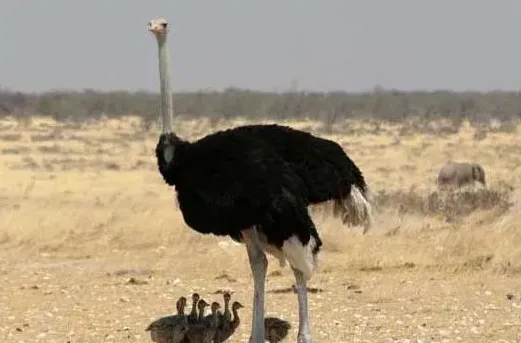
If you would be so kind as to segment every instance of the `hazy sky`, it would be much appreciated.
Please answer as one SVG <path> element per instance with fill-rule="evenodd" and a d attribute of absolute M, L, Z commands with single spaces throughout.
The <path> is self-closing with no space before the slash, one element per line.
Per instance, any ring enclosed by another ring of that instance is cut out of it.
<path fill-rule="evenodd" d="M 205 88 L 221 89 L 230 86 L 267 90 L 287 90 L 294 84 L 300 89 L 357 91 L 370 89 L 378 83 L 387 88 L 412 89 L 521 89 L 521 0 L 226 0 L 88 0 L 1 0 L 0 19 L 0 86 L 29 92 L 58 88 L 131 89 L 157 90 L 157 49 L 155 40 L 147 31 L 147 21 L 156 16 L 166 17 L 171 24 L 170 43 L 174 76 L 174 91 Z"/>

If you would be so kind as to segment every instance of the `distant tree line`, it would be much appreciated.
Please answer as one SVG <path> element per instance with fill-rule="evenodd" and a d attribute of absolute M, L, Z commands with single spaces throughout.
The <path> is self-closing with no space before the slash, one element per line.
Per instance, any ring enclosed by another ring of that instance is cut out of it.
<path fill-rule="evenodd" d="M 256 120 L 265 119 L 279 120 L 290 119 L 311 119 L 321 121 L 328 127 L 340 120 L 351 119 L 362 119 L 397 123 L 409 121 L 415 122 L 419 125 L 441 119 L 448 121 L 451 127 L 459 127 L 462 121 L 467 120 L 475 127 L 487 126 L 494 121 L 501 127 L 509 127 L 521 119 L 521 92 L 496 91 L 483 93 L 477 92 L 424 91 L 406 92 L 376 88 L 373 92 L 361 93 L 333 92 L 264 92 L 230 88 L 220 92 L 195 92 L 174 94 L 175 115 L 195 118 L 204 117 L 217 121 L 222 119 L 243 118 Z M 37 94 L 16 92 L 0 88 L 0 117 L 12 115 L 25 118 L 35 115 L 49 116 L 60 121 L 84 122 L 104 117 L 113 118 L 129 115 L 140 116 L 145 126 L 150 125 L 157 120 L 158 94 L 146 92 L 128 92 L 122 91 L 104 92 L 88 89 L 81 91 L 51 91 Z"/>

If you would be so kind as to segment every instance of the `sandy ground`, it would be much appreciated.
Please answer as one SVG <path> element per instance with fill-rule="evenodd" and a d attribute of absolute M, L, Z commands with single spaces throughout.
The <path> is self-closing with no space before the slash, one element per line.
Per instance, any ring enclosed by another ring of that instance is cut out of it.
<path fill-rule="evenodd" d="M 174 195 L 161 181 L 155 169 L 153 154 L 155 133 L 140 133 L 133 119 L 80 126 L 64 125 L 36 118 L 30 126 L 23 126 L 13 120 L 0 121 L 0 220 L 0 342 L 151 342 L 146 326 L 154 319 L 173 313 L 176 298 L 197 291 L 206 299 L 222 302 L 220 291 L 227 289 L 246 307 L 241 310 L 242 324 L 229 342 L 245 342 L 249 336 L 252 283 L 244 247 L 224 238 L 197 235 L 186 227 L 177 208 Z M 324 243 L 320 269 L 311 280 L 310 314 L 315 342 L 521 342 L 521 253 L 519 225 L 520 177 L 519 134 L 491 134 L 476 140 L 471 129 L 465 128 L 457 135 L 442 137 L 397 134 L 399 128 L 387 127 L 369 135 L 360 123 L 349 123 L 360 128 L 360 134 L 329 136 L 341 143 L 367 176 L 374 193 L 387 192 L 392 198 L 375 212 L 375 229 L 364 237 L 358 228 L 347 229 L 317 210 L 315 215 Z M 434 189 L 433 180 L 440 165 L 450 158 L 475 161 L 484 165 L 491 190 L 508 189 L 508 206 L 499 207 L 499 199 L 488 206 L 452 220 L 434 213 L 406 209 L 411 199 L 426 199 Z M 293 328 L 286 342 L 296 341 L 297 322 L 297 295 L 289 289 L 293 282 L 291 272 L 270 259 L 266 313 L 291 321 Z M 196 137 L 209 131 L 207 122 L 184 123 L 182 135 Z M 316 123 L 290 123 L 314 131 Z"/>

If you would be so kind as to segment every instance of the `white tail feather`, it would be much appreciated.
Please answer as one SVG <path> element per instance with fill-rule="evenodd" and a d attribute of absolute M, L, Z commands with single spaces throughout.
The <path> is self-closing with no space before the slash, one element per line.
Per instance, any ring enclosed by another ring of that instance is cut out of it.
<path fill-rule="evenodd" d="M 364 234 L 368 232 L 372 225 L 372 208 L 371 203 L 372 197 L 368 189 L 364 194 L 357 186 L 353 185 L 349 195 L 342 199 L 335 201 L 333 212 L 335 216 L 341 217 L 343 223 L 352 226 L 363 225 L 364 229 L 363 232 Z"/>

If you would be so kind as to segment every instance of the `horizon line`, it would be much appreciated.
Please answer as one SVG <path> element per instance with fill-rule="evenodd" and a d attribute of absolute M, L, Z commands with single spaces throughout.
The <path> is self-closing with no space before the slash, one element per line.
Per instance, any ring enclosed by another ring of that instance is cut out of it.
<path fill-rule="evenodd" d="M 331 94 L 335 93 L 354 94 L 394 93 L 481 93 L 485 94 L 490 93 L 514 93 L 521 92 L 521 88 L 502 88 L 474 89 L 470 88 L 466 89 L 436 88 L 394 88 L 377 85 L 369 89 L 352 90 L 338 89 L 311 89 L 299 88 L 275 89 L 271 90 L 250 88 L 243 88 L 235 86 L 224 87 L 219 89 L 215 88 L 203 88 L 183 89 L 171 92 L 174 94 L 201 93 L 223 93 L 231 91 L 274 94 L 295 93 L 322 93 Z M 104 89 L 86 87 L 78 88 L 49 88 L 45 90 L 33 91 L 27 91 L 11 88 L 0 84 L 0 92 L 29 94 L 32 95 L 41 95 L 51 93 L 83 93 L 87 92 L 104 93 L 143 93 L 156 94 L 160 91 L 158 90 L 122 88 Z"/>

